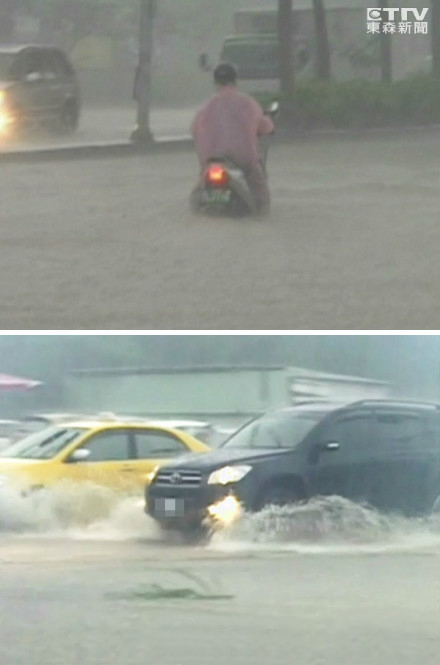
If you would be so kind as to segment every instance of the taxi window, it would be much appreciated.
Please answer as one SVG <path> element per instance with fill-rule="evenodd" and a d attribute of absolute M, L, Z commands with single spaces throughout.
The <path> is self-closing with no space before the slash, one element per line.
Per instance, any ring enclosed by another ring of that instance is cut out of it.
<path fill-rule="evenodd" d="M 187 447 L 176 437 L 165 432 L 157 431 L 137 431 L 135 434 L 135 439 L 137 454 L 140 459 L 173 457 L 188 452 Z"/>
<path fill-rule="evenodd" d="M 81 447 L 91 452 L 86 462 L 122 461 L 130 459 L 130 449 L 129 436 L 126 430 L 118 430 L 114 431 L 107 431 L 96 434 Z"/>

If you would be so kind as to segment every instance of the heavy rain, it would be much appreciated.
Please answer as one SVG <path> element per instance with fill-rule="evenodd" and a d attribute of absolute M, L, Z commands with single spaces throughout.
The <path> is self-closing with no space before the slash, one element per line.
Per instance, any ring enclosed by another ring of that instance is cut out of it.
<path fill-rule="evenodd" d="M 2 605 L 0 660 L 9 665 L 91 665 L 150 662 L 159 665 L 278 663 L 397 665 L 435 664 L 438 659 L 440 603 L 438 580 L 440 543 L 439 389 L 440 337 L 436 335 L 186 336 L 1 335 L 0 424 L 5 423 L 0 456 L 0 601 Z M 169 530 L 166 515 L 151 513 L 153 491 L 167 465 L 172 470 L 202 469 L 201 485 L 166 485 L 167 496 L 206 492 L 215 466 L 226 478 L 227 498 L 241 497 L 243 509 L 231 523 L 217 522 L 198 536 L 186 529 L 190 502 Z M 269 479 L 273 490 L 266 502 L 253 503 L 246 493 L 248 486 L 263 496 Z M 148 464 L 160 443 L 158 433 L 168 442 L 150 475 Z M 232 473 L 250 467 L 247 486 Z M 307 485 L 307 495 L 297 495 L 300 477 L 291 475 L 293 468 Z M 305 418 L 311 424 L 296 430 L 297 418 Z M 328 450 L 315 459 L 312 453 L 327 443 Z M 319 477 L 336 481 L 332 486 L 316 484 Z M 196 441 L 200 452 L 182 452 Z M 170 453 L 171 438 L 183 451 Z M 144 512 L 146 486 L 150 515 Z"/>
<path fill-rule="evenodd" d="M 438 325 L 437 280 L 438 213 L 437 208 L 440 44 L 437 2 L 385 12 L 369 16 L 364 0 L 298 2 L 290 0 L 70 0 L 0 0 L 0 295 L 5 329 L 153 329 L 265 329 L 433 329 Z M 190 129 L 197 110 L 215 91 L 213 73 L 221 59 L 233 64 L 238 75 L 238 89 L 252 96 L 268 114 L 275 102 L 275 133 L 269 138 L 267 170 L 271 197 L 271 211 L 262 218 L 253 215 L 259 204 L 247 168 L 241 188 L 229 173 L 231 187 L 206 187 L 208 214 L 198 214 L 190 207 L 190 196 L 201 171 Z"/>

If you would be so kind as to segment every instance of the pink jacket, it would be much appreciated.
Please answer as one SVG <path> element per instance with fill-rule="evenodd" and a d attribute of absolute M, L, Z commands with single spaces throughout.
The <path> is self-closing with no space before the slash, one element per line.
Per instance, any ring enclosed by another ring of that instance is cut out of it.
<path fill-rule="evenodd" d="M 259 161 L 257 135 L 271 134 L 274 130 L 274 125 L 270 118 L 264 115 L 262 108 L 253 98 L 240 92 L 234 86 L 229 86 L 222 89 L 203 105 L 194 118 L 191 129 L 200 163 L 204 165 L 209 158 L 227 156 L 241 166 L 246 167 L 255 165 Z"/>

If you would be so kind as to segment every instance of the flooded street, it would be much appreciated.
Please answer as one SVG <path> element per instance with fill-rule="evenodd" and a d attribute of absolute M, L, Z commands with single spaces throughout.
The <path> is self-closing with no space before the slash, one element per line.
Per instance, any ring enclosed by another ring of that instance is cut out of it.
<path fill-rule="evenodd" d="M 60 136 L 42 131 L 22 136 L 18 135 L 7 138 L 0 138 L 0 153 L 14 151 L 21 151 L 57 148 L 68 146 L 111 144 L 129 142 L 131 134 L 136 124 L 136 107 L 127 105 L 117 107 L 85 107 L 82 112 L 80 126 L 74 134 L 66 136 Z M 153 109 L 151 115 L 151 130 L 157 140 L 175 139 L 189 135 L 190 125 L 197 106 L 184 109 Z"/>
<path fill-rule="evenodd" d="M 1 164 L 0 294 L 2 322 L 7 329 L 323 329 L 429 329 L 439 326 L 439 313 L 436 307 L 439 272 L 436 248 L 440 240 L 437 205 L 439 152 L 434 131 L 403 136 L 319 137 L 274 146 L 269 157 L 273 207 L 269 220 L 229 220 L 198 218 L 189 211 L 188 198 L 198 170 L 193 152 L 122 158 Z"/>
<path fill-rule="evenodd" d="M 138 500 L 114 505 L 107 517 L 83 526 L 70 523 L 21 527 L 20 533 L 3 530 L 0 541 L 0 601 L 2 605 L 0 660 L 11 665 L 28 665 L 32 653 L 32 665 L 121 664 L 190 665 L 194 663 L 239 665 L 296 662 L 331 665 L 417 665 L 437 665 L 440 645 L 440 590 L 438 579 L 440 564 L 440 525 L 434 517 L 425 521 L 385 518 L 338 499 L 310 504 L 307 520 L 298 520 L 298 508 L 248 517 L 231 532 L 216 535 L 208 545 L 190 547 L 164 541 L 152 523 L 143 514 Z M 289 537 L 285 525 L 294 527 Z"/>

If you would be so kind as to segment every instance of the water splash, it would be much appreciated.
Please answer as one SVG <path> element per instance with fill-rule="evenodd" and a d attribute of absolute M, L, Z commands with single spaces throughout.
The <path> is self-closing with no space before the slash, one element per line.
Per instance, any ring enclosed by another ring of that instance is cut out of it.
<path fill-rule="evenodd" d="M 370 552 L 377 551 L 427 548 L 440 553 L 440 513 L 436 512 L 425 518 L 410 519 L 399 515 L 385 515 L 367 506 L 354 503 L 343 498 L 334 496 L 318 498 L 300 506 L 278 507 L 269 507 L 258 513 L 245 515 L 241 520 L 232 526 L 214 534 L 209 547 L 219 551 L 266 550 L 292 550 L 305 553 L 334 552 Z"/>
<path fill-rule="evenodd" d="M 409 519 L 398 515 L 384 515 L 367 506 L 356 504 L 340 497 L 321 497 L 299 506 L 267 508 L 257 514 L 245 514 L 237 523 L 214 534 L 206 546 L 207 550 L 223 552 L 268 551 L 292 551 L 300 553 L 346 553 L 426 550 L 440 554 L 440 501 L 436 511 L 426 518 Z M 155 523 L 143 513 L 143 500 L 138 496 L 122 496 L 108 489 L 91 484 L 76 485 L 68 483 L 62 483 L 53 489 L 41 491 L 25 497 L 12 488 L 0 487 L 0 535 L 10 533 L 36 536 L 40 538 L 56 538 L 79 540 L 127 541 L 131 540 L 156 541 L 166 544 L 179 544 L 179 538 L 173 538 L 173 534 L 163 534 Z"/>
<path fill-rule="evenodd" d="M 158 536 L 158 529 L 150 519 L 143 513 L 143 499 L 131 496 L 122 496 L 110 489 L 87 483 L 81 485 L 65 482 L 49 490 L 43 490 L 24 496 L 13 488 L 3 486 L 0 490 L 0 532 L 78 539 L 123 540 Z"/>

